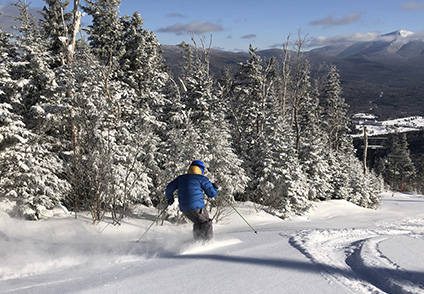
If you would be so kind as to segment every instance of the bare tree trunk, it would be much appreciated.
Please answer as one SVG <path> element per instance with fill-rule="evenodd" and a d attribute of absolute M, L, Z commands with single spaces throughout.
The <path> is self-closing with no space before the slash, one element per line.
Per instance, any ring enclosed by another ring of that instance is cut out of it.
<path fill-rule="evenodd" d="M 63 54 L 62 61 L 62 65 L 68 64 L 72 63 L 75 50 L 76 38 L 77 34 L 80 29 L 80 22 L 82 15 L 78 10 L 79 4 L 79 0 L 75 0 L 74 2 L 73 17 L 74 15 L 72 36 L 69 41 L 69 34 L 67 25 L 64 18 L 63 8 L 61 12 L 62 16 L 62 20 L 65 33 L 65 36 L 59 38 L 62 43 L 62 50 Z M 72 146 L 74 157 L 74 168 L 77 169 L 76 163 L 76 159 L 79 155 L 78 136 L 78 129 L 75 122 L 75 110 L 71 108 L 71 138 Z M 75 218 L 77 218 L 79 200 L 79 196 L 76 186 L 77 188 L 78 183 L 77 172 L 75 169 L 73 177 L 74 195 L 74 208 Z M 66 93 L 71 98 L 73 98 L 73 93 Z"/>
<path fill-rule="evenodd" d="M 65 36 L 59 38 L 62 43 L 62 49 L 63 53 L 62 62 L 63 65 L 68 64 L 72 64 L 75 52 L 76 38 L 81 26 L 81 18 L 85 15 L 78 10 L 80 0 L 74 0 L 73 17 L 73 21 L 72 34 L 69 39 L 69 34 L 67 26 L 64 19 L 64 15 L 63 8 L 61 12 L 62 14 L 62 20 L 65 32 Z"/>
<path fill-rule="evenodd" d="M 282 64 L 283 84 L 282 94 L 281 101 L 281 116 L 283 117 L 285 116 L 286 108 L 286 103 L 287 97 L 288 87 L 290 76 L 290 69 L 289 62 L 288 47 L 290 38 L 290 34 L 287 38 L 286 43 L 284 47 L 284 56 Z"/>
<path fill-rule="evenodd" d="M 68 62 L 70 65 L 73 61 L 73 58 L 75 51 L 76 37 L 80 29 L 81 25 L 81 18 L 85 15 L 78 11 L 78 9 L 80 0 L 74 0 L 73 18 L 74 18 L 73 28 L 71 41 L 70 44 L 70 48 L 68 58 Z"/>
<path fill-rule="evenodd" d="M 335 146 L 334 146 L 337 153 L 339 149 L 339 128 L 340 130 L 339 122 L 337 122 L 337 126 L 335 128 L 335 134 L 334 138 L 335 138 L 334 142 Z"/>
<path fill-rule="evenodd" d="M 296 148 L 298 157 L 300 152 L 301 138 L 301 133 L 299 121 L 299 111 L 303 102 L 303 97 L 308 90 L 305 83 L 307 71 L 307 63 L 302 56 L 301 50 L 307 39 L 307 34 L 303 39 L 301 36 L 301 32 L 299 29 L 298 34 L 298 38 L 295 45 L 297 55 L 296 68 L 294 75 L 295 80 L 293 81 L 295 88 L 293 95 L 293 98 L 292 123 L 294 125 L 296 136 Z"/>
<path fill-rule="evenodd" d="M 300 127 L 298 119 L 298 108 L 299 107 L 295 106 L 293 111 L 294 111 L 293 117 L 294 115 L 294 122 L 296 137 L 296 148 L 297 156 L 299 156 L 300 152 L 300 141 L 301 143 L 300 136 Z"/>
<path fill-rule="evenodd" d="M 364 147 L 363 160 L 363 164 L 364 169 L 363 171 L 365 175 L 367 172 L 367 158 L 368 140 L 367 129 L 368 128 L 364 127 Z"/>
<path fill-rule="evenodd" d="M 71 138 L 73 154 L 73 161 L 74 171 L 72 177 L 73 184 L 74 202 L 74 208 L 75 218 L 77 218 L 77 214 L 79 209 L 78 205 L 79 201 L 79 195 L 77 189 L 78 182 L 77 175 L 77 169 L 78 171 L 77 162 L 77 156 L 79 155 L 78 142 L 78 131 L 75 122 L 75 111 L 72 107 L 70 117 L 71 115 L 71 122 L 72 126 L 71 133 Z"/>

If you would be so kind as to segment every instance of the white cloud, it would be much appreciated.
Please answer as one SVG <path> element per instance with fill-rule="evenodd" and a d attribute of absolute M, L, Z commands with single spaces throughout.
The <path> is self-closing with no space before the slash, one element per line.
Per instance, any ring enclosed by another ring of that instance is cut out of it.
<path fill-rule="evenodd" d="M 316 26 L 321 25 L 325 27 L 337 26 L 341 25 L 345 25 L 349 24 L 354 23 L 360 20 L 360 18 L 363 14 L 363 12 L 359 11 L 358 12 L 354 12 L 344 17 L 340 18 L 336 18 L 332 16 L 328 16 L 325 18 L 318 20 L 312 21 L 308 24 Z"/>
<path fill-rule="evenodd" d="M 313 37 L 308 40 L 307 47 L 319 47 L 332 45 L 336 45 L 347 44 L 357 42 L 364 42 L 373 41 L 377 40 L 377 39 L 380 34 L 377 32 L 367 32 L 363 33 L 358 33 L 343 35 L 328 37 L 321 36 L 319 37 Z"/>
<path fill-rule="evenodd" d="M 406 31 L 399 31 L 387 34 L 382 34 L 379 32 L 373 31 L 375 32 L 359 32 L 351 34 L 341 35 L 329 37 L 319 36 L 321 37 L 313 37 L 308 40 L 306 47 L 312 48 L 316 47 L 320 47 L 332 45 L 336 45 L 351 44 L 357 42 L 387 41 L 388 42 L 392 41 L 397 38 L 401 38 L 411 40 L 418 39 L 422 39 L 424 36 L 423 32 L 414 33 Z"/>
<path fill-rule="evenodd" d="M 223 31 L 223 27 L 221 25 L 215 24 L 208 22 L 192 21 L 192 22 L 185 24 L 177 23 L 168 27 L 160 28 L 156 31 L 159 32 L 174 33 L 178 35 L 181 35 L 190 32 L 198 34 L 199 33 L 215 32 L 219 31 Z"/>
<path fill-rule="evenodd" d="M 404 2 L 401 7 L 403 10 L 414 11 L 424 10 L 424 2 L 422 1 L 407 1 L 409 2 Z"/>
<path fill-rule="evenodd" d="M 268 48 L 275 49 L 282 49 L 284 48 L 286 44 L 282 43 L 277 43 L 273 44 L 269 46 L 268 47 Z"/>
<path fill-rule="evenodd" d="M 187 18 L 187 16 L 183 14 L 179 13 L 171 13 L 167 15 L 167 17 L 174 18 Z"/>
<path fill-rule="evenodd" d="M 252 39 L 257 37 L 257 35 L 253 34 L 248 34 L 241 37 L 243 39 Z"/>

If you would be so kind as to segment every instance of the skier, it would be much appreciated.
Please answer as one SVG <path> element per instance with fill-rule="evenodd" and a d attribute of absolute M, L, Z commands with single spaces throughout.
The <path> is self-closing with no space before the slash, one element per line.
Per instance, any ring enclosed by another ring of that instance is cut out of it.
<path fill-rule="evenodd" d="M 210 198 L 216 197 L 218 190 L 215 184 L 211 183 L 208 178 L 204 176 L 205 166 L 203 162 L 195 159 L 191 164 L 186 174 L 179 176 L 168 184 L 166 188 L 166 196 L 168 200 L 168 205 L 172 205 L 174 202 L 174 191 L 178 189 L 178 193 L 179 207 L 182 212 L 189 220 L 193 222 L 193 236 L 195 240 L 210 240 L 213 236 L 212 220 L 210 218 L 203 199 L 203 191 Z"/>

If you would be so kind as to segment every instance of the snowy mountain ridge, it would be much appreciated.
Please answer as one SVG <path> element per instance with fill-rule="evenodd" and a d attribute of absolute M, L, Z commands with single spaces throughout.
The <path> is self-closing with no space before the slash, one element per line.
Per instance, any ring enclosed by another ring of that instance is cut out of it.
<path fill-rule="evenodd" d="M 371 37 L 367 40 L 347 42 L 339 45 L 332 45 L 314 49 L 310 52 L 318 52 L 332 56 L 344 57 L 358 55 L 358 56 L 388 52 L 394 54 L 398 54 L 400 49 L 402 52 L 403 46 L 416 42 L 424 42 L 424 36 L 423 34 L 405 30 L 399 30 Z M 417 53 L 413 56 L 416 57 Z"/>
<path fill-rule="evenodd" d="M 405 30 L 399 30 L 389 33 L 381 35 L 383 36 L 388 36 L 393 37 L 397 39 L 400 38 L 404 38 L 414 36 L 415 34 L 414 32 Z"/>

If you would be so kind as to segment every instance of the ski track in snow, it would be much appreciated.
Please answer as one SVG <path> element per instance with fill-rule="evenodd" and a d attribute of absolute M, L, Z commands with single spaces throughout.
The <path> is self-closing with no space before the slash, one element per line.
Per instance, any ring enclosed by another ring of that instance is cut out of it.
<path fill-rule="evenodd" d="M 293 234 L 289 240 L 290 244 L 304 254 L 313 262 L 321 266 L 327 274 L 327 279 L 332 277 L 356 293 L 424 293 L 424 272 L 404 269 L 394 261 L 381 249 L 381 245 L 397 236 L 404 238 L 413 238 L 420 247 L 419 252 L 421 252 L 424 245 L 424 236 L 423 219 L 412 219 L 408 218 L 394 223 L 379 222 L 376 229 L 326 229 L 304 230 Z"/>

